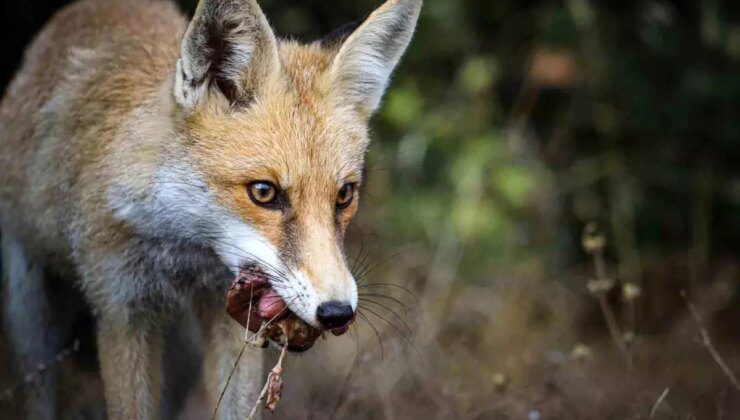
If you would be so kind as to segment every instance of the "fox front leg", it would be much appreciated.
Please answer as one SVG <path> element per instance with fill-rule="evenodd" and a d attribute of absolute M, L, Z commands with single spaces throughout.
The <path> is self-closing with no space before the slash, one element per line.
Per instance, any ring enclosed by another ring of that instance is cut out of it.
<path fill-rule="evenodd" d="M 138 323 L 123 321 L 110 316 L 103 315 L 98 326 L 98 344 L 101 372 L 103 380 L 108 419 L 154 419 L 160 417 L 161 371 L 163 340 L 161 331 L 154 325 L 143 322 Z"/>
<path fill-rule="evenodd" d="M 14 239 L 9 231 L 5 228 L 1 241 L 2 252 L 0 265 L 3 271 L 5 323 L 9 340 L 17 359 L 19 373 L 24 374 L 34 371 L 40 365 L 52 361 L 59 348 L 59 337 L 57 325 L 54 321 L 56 317 L 48 303 L 49 299 L 45 285 L 44 271 L 42 267 L 29 259 L 22 244 Z M 27 391 L 25 419 L 55 419 L 58 413 L 57 388 L 57 372 L 53 368 L 36 378 L 36 384 Z"/>

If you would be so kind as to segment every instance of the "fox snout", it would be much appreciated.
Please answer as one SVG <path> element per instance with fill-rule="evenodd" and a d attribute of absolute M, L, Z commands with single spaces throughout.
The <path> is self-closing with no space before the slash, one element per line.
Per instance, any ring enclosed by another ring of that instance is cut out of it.
<path fill-rule="evenodd" d="M 259 331 L 263 322 L 281 319 L 295 315 L 317 331 L 328 330 L 335 335 L 341 335 L 347 332 L 354 319 L 358 299 L 357 288 L 351 276 L 339 282 L 311 280 L 302 270 L 285 267 L 281 269 L 274 267 L 262 260 L 249 259 L 242 263 L 228 296 L 227 310 L 234 318 L 255 333 Z M 318 287 L 328 284 L 332 287 Z"/>
<path fill-rule="evenodd" d="M 312 327 L 321 330 L 329 330 L 337 336 L 347 331 L 349 324 L 353 321 L 358 302 L 358 288 L 346 261 L 343 245 L 343 232 L 331 223 L 322 223 L 296 201 L 293 207 L 297 215 L 283 216 L 275 226 L 284 229 L 280 235 L 270 234 L 268 229 L 245 220 L 233 220 L 218 229 L 225 236 L 214 241 L 215 248 L 225 264 L 249 289 L 254 288 L 258 293 L 252 297 L 248 294 L 244 297 L 252 299 L 258 319 L 267 320 L 293 314 Z M 277 218 L 281 212 L 268 209 L 267 212 L 274 212 Z M 254 328 L 259 328 L 258 320 Z"/>
<path fill-rule="evenodd" d="M 358 290 L 354 279 L 344 261 L 342 251 L 336 243 L 331 246 L 317 246 L 313 249 L 302 252 L 303 258 L 298 268 L 287 268 L 288 273 L 296 273 L 293 276 L 289 275 L 290 280 L 275 288 L 291 309 L 307 323 L 317 328 L 328 330 L 332 330 L 335 334 L 342 331 L 354 318 L 358 300 Z"/>
<path fill-rule="evenodd" d="M 307 306 L 305 321 L 318 327 L 335 332 L 348 326 L 354 318 L 358 300 L 357 288 L 353 277 L 347 273 L 347 276 L 341 279 L 317 278 L 310 282 L 310 287 L 314 289 L 315 299 L 310 299 L 311 294 L 307 293 L 302 296 L 304 300 L 299 299 L 299 303 Z"/>
<path fill-rule="evenodd" d="M 331 301 L 320 304 L 317 310 L 317 318 L 321 324 L 325 329 L 329 329 L 333 331 L 338 330 L 340 331 L 348 327 L 355 315 L 355 310 L 351 304 L 338 301 Z"/>
<path fill-rule="evenodd" d="M 346 263 L 340 235 L 331 225 L 315 226 L 302 228 L 305 232 L 299 257 L 303 281 L 297 283 L 304 284 L 314 293 L 299 294 L 299 301 L 309 307 L 305 318 L 312 317 L 313 324 L 329 330 L 344 327 L 353 317 L 358 301 L 358 292 L 355 280 Z"/>

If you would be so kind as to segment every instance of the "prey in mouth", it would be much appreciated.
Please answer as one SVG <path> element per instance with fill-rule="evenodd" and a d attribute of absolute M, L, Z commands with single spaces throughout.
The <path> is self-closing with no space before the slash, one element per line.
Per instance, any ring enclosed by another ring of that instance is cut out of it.
<path fill-rule="evenodd" d="M 290 302 L 286 302 L 271 286 L 269 276 L 256 265 L 241 268 L 227 294 L 226 310 L 231 317 L 254 334 L 259 334 L 262 339 L 263 347 L 267 347 L 269 340 L 281 346 L 286 346 L 290 352 L 304 352 L 310 349 L 318 338 L 324 335 L 324 330 L 316 328 L 308 324 L 289 309 Z M 337 337 L 347 332 L 352 321 L 345 325 L 330 329 L 331 333 Z M 291 331 L 287 337 L 285 331 Z"/>

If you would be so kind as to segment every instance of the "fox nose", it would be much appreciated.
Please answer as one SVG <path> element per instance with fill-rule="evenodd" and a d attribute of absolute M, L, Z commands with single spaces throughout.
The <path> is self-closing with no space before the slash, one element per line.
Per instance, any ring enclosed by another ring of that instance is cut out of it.
<path fill-rule="evenodd" d="M 336 301 L 329 301 L 319 305 L 317 311 L 317 317 L 322 326 L 326 329 L 335 329 L 344 327 L 352 321 L 354 314 L 353 307 L 349 304 Z"/>

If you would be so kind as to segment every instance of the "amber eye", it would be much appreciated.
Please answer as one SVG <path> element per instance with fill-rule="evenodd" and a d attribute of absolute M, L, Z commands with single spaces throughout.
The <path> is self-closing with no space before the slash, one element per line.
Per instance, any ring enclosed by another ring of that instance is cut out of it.
<path fill-rule="evenodd" d="M 278 197 L 277 187 L 272 183 L 265 181 L 260 181 L 249 184 L 248 189 L 249 196 L 254 203 L 261 206 L 268 206 L 274 203 Z"/>
<path fill-rule="evenodd" d="M 336 201 L 336 205 L 338 209 L 342 209 L 346 208 L 353 202 L 355 189 L 355 184 L 348 183 L 342 186 L 339 191 L 337 195 Z"/>

